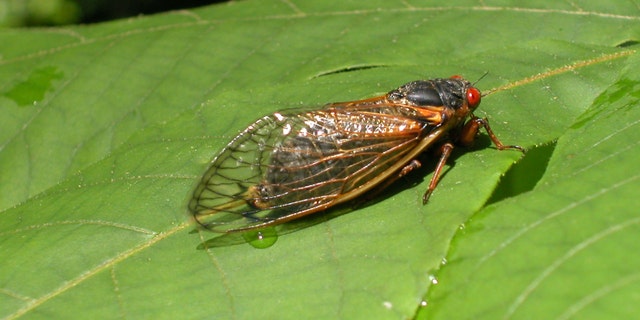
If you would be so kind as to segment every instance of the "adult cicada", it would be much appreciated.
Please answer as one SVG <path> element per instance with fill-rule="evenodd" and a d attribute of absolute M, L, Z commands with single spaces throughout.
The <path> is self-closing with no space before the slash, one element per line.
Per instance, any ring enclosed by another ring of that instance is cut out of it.
<path fill-rule="evenodd" d="M 286 110 L 263 117 L 252 124 L 233 139 L 216 157 L 198 185 L 189 204 L 189 208 L 196 221 L 206 229 L 222 232 L 244 231 L 277 224 L 308 215 L 382 189 L 395 180 L 420 166 L 417 157 L 428 149 L 434 149 L 440 158 L 428 188 L 423 197 L 425 204 L 437 185 L 441 172 L 455 145 L 465 146 L 472 143 L 481 127 L 485 129 L 498 150 L 511 149 L 523 150 L 520 146 L 503 145 L 492 131 L 486 118 L 478 118 L 473 113 L 481 101 L 481 92 L 460 75 L 446 79 L 421 80 L 410 82 L 381 96 L 357 101 L 331 103 L 317 110 Z"/>

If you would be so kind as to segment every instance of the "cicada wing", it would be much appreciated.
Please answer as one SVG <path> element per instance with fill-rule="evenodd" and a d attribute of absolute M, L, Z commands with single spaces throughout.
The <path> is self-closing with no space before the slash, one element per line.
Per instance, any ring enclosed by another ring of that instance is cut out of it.
<path fill-rule="evenodd" d="M 197 188 L 189 206 L 196 220 L 204 227 L 216 231 L 226 232 L 244 230 L 282 222 L 323 209 L 361 194 L 383 180 L 391 170 L 396 171 L 399 160 L 417 144 L 425 124 L 394 114 L 362 111 L 358 112 L 331 108 L 317 111 L 277 113 L 261 118 L 236 137 L 215 159 Z"/>
<path fill-rule="evenodd" d="M 265 174 L 265 166 L 268 162 L 269 153 L 273 151 L 271 147 L 279 137 L 277 136 L 278 120 L 272 116 L 267 116 L 258 120 L 232 140 L 213 161 L 197 187 L 189 204 L 189 208 L 197 222 L 207 229 L 223 232 L 250 226 L 264 222 L 260 216 L 256 216 L 261 210 L 250 204 L 250 198 L 257 195 L 251 195 L 251 191 L 262 181 Z"/>

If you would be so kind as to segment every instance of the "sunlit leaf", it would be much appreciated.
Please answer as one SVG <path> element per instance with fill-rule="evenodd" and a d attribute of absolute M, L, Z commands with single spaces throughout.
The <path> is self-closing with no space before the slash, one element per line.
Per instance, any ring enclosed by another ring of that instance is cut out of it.
<path fill-rule="evenodd" d="M 580 1 L 539 3 L 458 1 L 443 5 L 417 1 L 255 1 L 251 0 L 107 23 L 54 29 L 0 29 L 0 270 L 0 316 L 38 318 L 292 318 L 460 318 L 605 316 L 608 310 L 617 310 L 613 317 L 637 314 L 638 270 L 635 197 L 637 191 L 638 56 L 635 51 L 640 35 L 638 7 L 620 0 L 601 5 Z M 502 175 L 523 156 L 519 152 L 495 150 L 484 136 L 473 150 L 457 149 L 427 207 L 420 203 L 435 163 L 397 182 L 374 203 L 345 214 L 332 212 L 295 224 L 268 249 L 256 249 L 239 239 L 205 250 L 197 249 L 217 234 L 194 230 L 185 208 L 190 194 L 214 155 L 241 130 L 259 116 L 285 108 L 364 98 L 384 93 L 408 81 L 461 74 L 470 80 L 489 72 L 476 86 L 487 93 L 476 115 L 487 116 L 500 140 L 532 149 L 531 170 L 516 171 L 508 180 L 533 179 L 532 183 L 515 188 L 500 186 L 498 195 L 491 196 Z"/>

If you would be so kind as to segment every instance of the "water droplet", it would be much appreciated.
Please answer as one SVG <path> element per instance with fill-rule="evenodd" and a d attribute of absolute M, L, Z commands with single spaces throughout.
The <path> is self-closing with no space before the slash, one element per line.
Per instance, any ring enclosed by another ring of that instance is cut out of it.
<path fill-rule="evenodd" d="M 248 231 L 242 234 L 243 238 L 252 246 L 259 249 L 264 249 L 272 246 L 276 242 L 278 238 L 277 233 L 274 228 L 266 228 L 261 230 L 253 231 Z"/>

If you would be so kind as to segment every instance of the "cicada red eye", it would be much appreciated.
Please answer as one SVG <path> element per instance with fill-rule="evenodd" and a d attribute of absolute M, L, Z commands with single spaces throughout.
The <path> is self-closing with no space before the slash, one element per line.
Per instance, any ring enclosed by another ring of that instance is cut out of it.
<path fill-rule="evenodd" d="M 480 91 L 476 88 L 474 87 L 470 87 L 467 91 L 466 93 L 467 99 L 468 104 L 471 109 L 475 109 L 480 103 L 481 101 L 481 95 Z"/>

